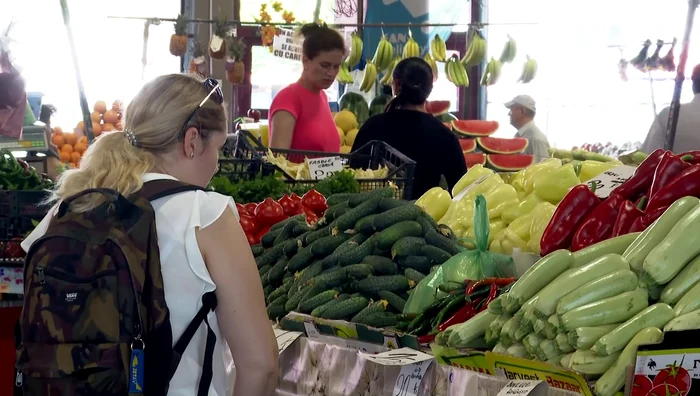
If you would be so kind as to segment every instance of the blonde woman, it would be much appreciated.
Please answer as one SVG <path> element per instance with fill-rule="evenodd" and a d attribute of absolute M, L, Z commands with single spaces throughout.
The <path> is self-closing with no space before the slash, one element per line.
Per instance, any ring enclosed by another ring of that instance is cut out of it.
<path fill-rule="evenodd" d="M 173 340 L 177 341 L 199 309 L 204 293 L 215 291 L 218 302 L 215 314 L 209 314 L 208 321 L 216 336 L 211 380 L 208 395 L 228 396 L 226 362 L 230 350 L 236 369 L 234 395 L 272 395 L 276 387 L 278 372 L 278 352 L 275 338 L 266 314 L 262 287 L 256 265 L 243 232 L 238 222 L 235 206 L 231 198 L 213 192 L 189 191 L 151 201 L 156 214 L 156 223 L 166 301 L 169 309 Z M 87 151 L 79 169 L 68 171 L 60 178 L 54 196 L 56 203 L 88 188 L 110 188 L 127 196 L 141 189 L 144 182 L 162 179 L 172 179 L 197 186 L 206 186 L 217 169 L 218 152 L 226 140 L 227 117 L 221 89 L 214 79 L 204 79 L 188 74 L 174 74 L 159 77 L 145 85 L 128 106 L 124 121 L 125 132 L 115 132 L 102 135 Z M 168 396 L 191 396 L 197 394 L 203 363 L 207 332 L 206 326 L 200 326 L 185 351 L 169 387 Z M 52 212 L 22 244 L 25 251 L 46 231 Z M 72 211 L 87 211 L 100 204 L 93 199 L 86 199 L 71 206 Z"/>

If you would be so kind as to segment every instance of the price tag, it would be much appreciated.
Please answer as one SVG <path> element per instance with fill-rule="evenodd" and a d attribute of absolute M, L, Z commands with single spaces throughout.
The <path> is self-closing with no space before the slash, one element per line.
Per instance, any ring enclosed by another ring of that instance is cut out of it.
<path fill-rule="evenodd" d="M 320 333 L 314 324 L 310 322 L 304 322 L 304 326 L 306 331 L 306 334 L 308 338 L 318 338 L 322 335 Z"/>
<path fill-rule="evenodd" d="M 361 352 L 357 352 L 359 356 L 367 360 L 383 365 L 409 365 L 418 362 L 434 359 L 433 356 L 408 348 L 401 348 L 377 354 L 369 354 Z"/>
<path fill-rule="evenodd" d="M 338 156 L 334 157 L 329 157 L 310 159 L 306 159 L 307 163 L 311 177 L 315 180 L 320 180 L 324 179 L 334 173 L 343 170 L 342 158 Z"/>
<path fill-rule="evenodd" d="M 591 187 L 595 182 L 595 195 L 602 199 L 607 198 L 613 190 L 633 176 L 637 168 L 626 165 L 623 165 L 610 169 L 604 172 L 593 179 L 586 182 Z"/>
<path fill-rule="evenodd" d="M 278 351 L 280 355 L 283 352 L 297 339 L 303 334 L 299 332 L 280 330 L 282 329 L 273 329 L 277 340 L 278 346 Z"/>
<path fill-rule="evenodd" d="M 457 202 L 461 200 L 467 193 L 480 184 L 489 177 L 492 175 L 484 175 L 465 188 L 452 199 L 453 202 Z"/>
<path fill-rule="evenodd" d="M 421 361 L 406 366 L 402 366 L 399 376 L 397 378 L 392 395 L 397 396 L 414 396 L 419 394 L 420 389 L 420 385 L 426 372 L 432 363 L 432 361 Z"/>
<path fill-rule="evenodd" d="M 547 383 L 543 381 L 514 380 L 513 380 L 512 380 L 499 392 L 497 396 L 524 396 L 528 395 L 533 396 L 544 396 L 548 395 L 548 389 L 549 387 Z"/>

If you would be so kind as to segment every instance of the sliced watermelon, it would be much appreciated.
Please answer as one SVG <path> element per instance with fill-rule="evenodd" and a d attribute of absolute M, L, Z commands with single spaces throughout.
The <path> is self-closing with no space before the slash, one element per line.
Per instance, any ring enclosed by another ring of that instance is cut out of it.
<path fill-rule="evenodd" d="M 435 115 L 435 117 L 439 120 L 443 122 L 450 122 L 457 120 L 457 117 L 455 116 L 451 113 L 448 112 L 440 115 Z"/>
<path fill-rule="evenodd" d="M 425 106 L 426 112 L 427 112 L 435 116 L 439 116 L 448 112 L 452 102 L 445 100 L 437 100 L 435 101 L 426 101 Z"/>
<path fill-rule="evenodd" d="M 500 171 L 519 171 L 528 167 L 534 163 L 534 156 L 525 154 L 515 154 L 511 155 L 499 154 L 486 154 L 486 160 L 489 166 L 495 170 Z"/>
<path fill-rule="evenodd" d="M 471 168 L 473 166 L 477 164 L 483 165 L 486 164 L 486 154 L 482 153 L 465 153 L 464 156 L 467 167 L 467 168 Z"/>
<path fill-rule="evenodd" d="M 447 127 L 451 132 L 452 128 L 452 123 L 450 122 L 443 122 L 443 126 L 444 124 L 446 128 Z"/>
<path fill-rule="evenodd" d="M 484 137 L 489 136 L 497 131 L 499 126 L 498 121 L 472 120 L 458 120 L 452 122 L 454 131 L 460 136 L 467 137 Z"/>
<path fill-rule="evenodd" d="M 474 139 L 459 139 L 460 145 L 464 154 L 473 152 L 476 148 L 476 140 Z"/>
<path fill-rule="evenodd" d="M 481 148 L 487 153 L 502 154 L 515 154 L 523 152 L 528 147 L 528 140 L 525 138 L 507 138 L 485 137 L 479 137 L 475 140 Z"/>

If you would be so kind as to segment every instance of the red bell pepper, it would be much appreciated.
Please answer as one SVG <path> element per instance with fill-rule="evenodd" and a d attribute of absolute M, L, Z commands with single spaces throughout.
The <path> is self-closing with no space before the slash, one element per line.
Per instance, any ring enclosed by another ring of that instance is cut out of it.
<path fill-rule="evenodd" d="M 683 153 L 678 156 L 681 157 L 692 157 L 692 159 L 689 159 L 688 162 L 695 163 L 693 164 L 700 163 L 700 150 L 691 150 L 693 151 L 688 151 Z"/>
<path fill-rule="evenodd" d="M 426 344 L 430 343 L 436 338 L 436 334 L 427 334 L 429 335 L 420 336 L 416 338 L 417 342 L 420 344 Z"/>
<path fill-rule="evenodd" d="M 700 197 L 700 164 L 689 167 L 682 171 L 679 175 L 664 186 L 651 198 L 647 207 L 647 212 L 653 211 L 660 208 L 669 206 L 679 199 L 688 196 Z"/>
<path fill-rule="evenodd" d="M 438 327 L 438 331 L 441 332 L 445 331 L 447 328 L 455 324 L 463 323 L 472 317 L 476 313 L 473 305 L 468 301 L 465 306 L 460 309 L 449 318 L 442 323 Z"/>
<path fill-rule="evenodd" d="M 643 208 L 646 202 L 646 198 L 644 196 L 637 205 L 626 199 L 622 204 L 614 224 L 611 237 L 615 237 L 629 233 L 632 226 L 635 221 L 643 216 L 644 212 L 640 209 L 640 204 Z"/>
<path fill-rule="evenodd" d="M 645 230 L 652 224 L 665 212 L 668 207 L 662 207 L 652 211 L 648 211 L 641 217 L 635 220 L 630 229 L 628 233 L 640 232 Z"/>
<path fill-rule="evenodd" d="M 651 186 L 654 178 L 655 171 L 662 157 L 666 151 L 661 149 L 657 149 L 648 156 L 637 168 L 633 176 L 629 179 L 613 190 L 614 193 L 625 199 L 635 200 L 639 195 L 646 194 Z"/>
<path fill-rule="evenodd" d="M 648 196 L 653 198 L 661 188 L 666 185 L 676 177 L 684 170 L 691 165 L 685 160 L 692 160 L 692 156 L 686 157 L 675 156 L 672 152 L 668 151 L 662 155 L 661 159 L 654 173 L 653 181 L 650 188 Z"/>
<path fill-rule="evenodd" d="M 622 204 L 626 199 L 614 193 L 594 209 L 583 221 L 574 235 L 570 251 L 574 252 L 609 238 L 612 234 L 614 223 L 610 220 L 617 218 L 619 212 Z"/>
<path fill-rule="evenodd" d="M 556 250 L 569 248 L 575 233 L 579 226 L 583 221 L 600 203 L 599 199 L 587 185 L 583 184 L 574 187 L 570 190 L 557 207 L 545 230 L 541 239 L 541 254 L 544 256 Z"/>

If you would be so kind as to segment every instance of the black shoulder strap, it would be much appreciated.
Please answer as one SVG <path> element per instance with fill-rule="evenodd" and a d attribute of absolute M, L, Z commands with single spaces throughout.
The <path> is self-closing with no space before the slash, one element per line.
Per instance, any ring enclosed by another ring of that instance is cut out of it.
<path fill-rule="evenodd" d="M 157 180 L 153 180 L 145 183 L 139 193 L 143 197 L 151 201 L 168 196 L 189 191 L 208 191 L 205 188 L 181 182 L 176 180 L 166 179 L 159 179 Z"/>

